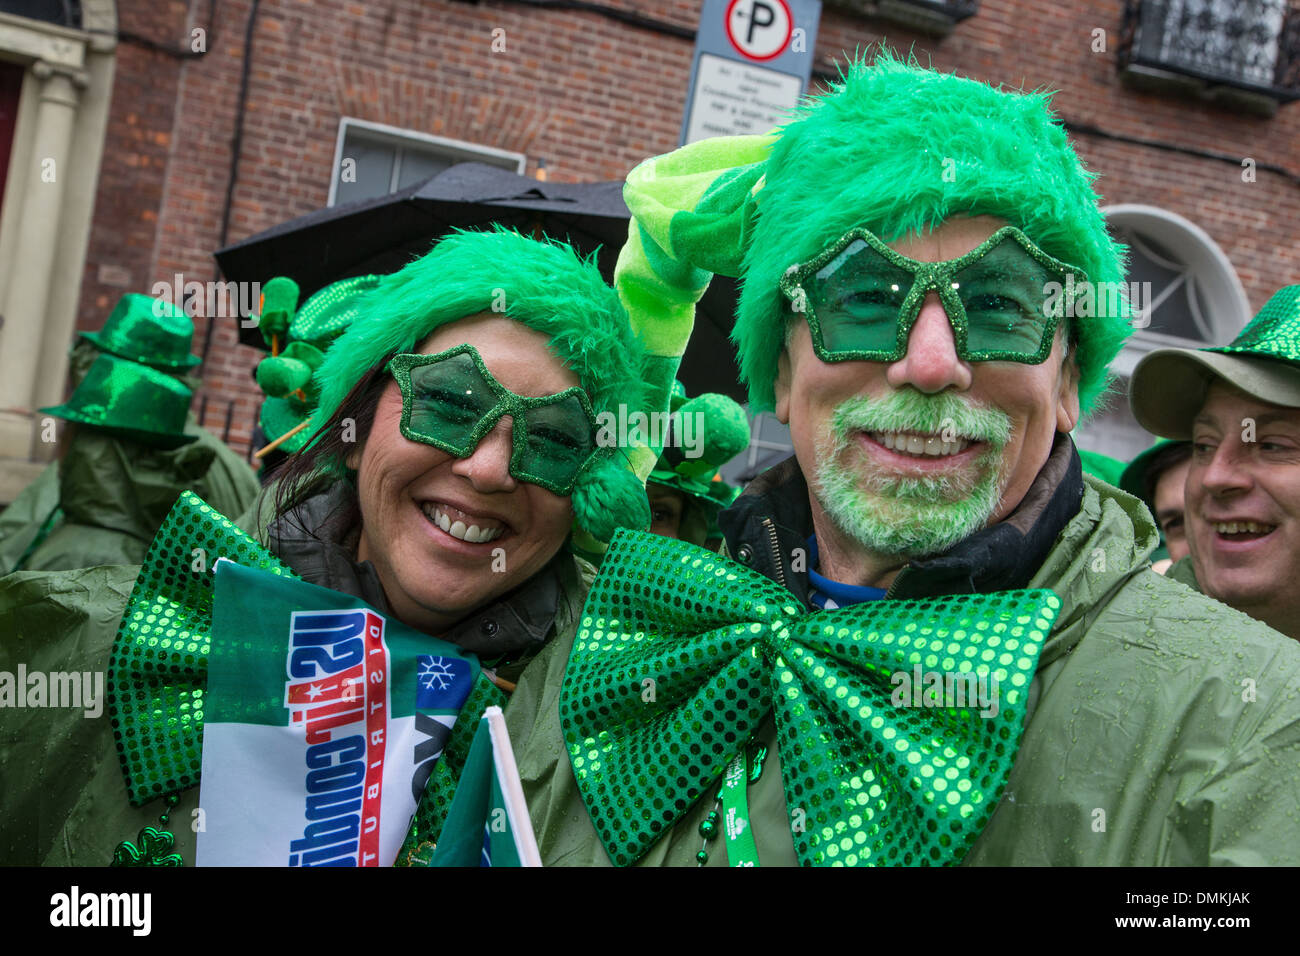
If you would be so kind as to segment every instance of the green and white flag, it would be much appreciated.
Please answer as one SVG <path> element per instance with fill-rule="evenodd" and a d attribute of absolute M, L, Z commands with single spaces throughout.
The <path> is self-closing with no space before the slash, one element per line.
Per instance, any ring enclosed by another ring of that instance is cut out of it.
<path fill-rule="evenodd" d="M 446 642 L 415 632 L 349 595 L 221 560 L 214 566 L 215 588 L 203 737 L 200 803 L 204 822 L 196 843 L 198 865 L 339 866 L 392 864 L 408 830 L 423 789 L 480 670 L 474 656 Z"/>
<path fill-rule="evenodd" d="M 491 706 L 484 711 L 430 865 L 450 867 L 499 866 L 542 866 L 503 714 L 499 707 Z"/>

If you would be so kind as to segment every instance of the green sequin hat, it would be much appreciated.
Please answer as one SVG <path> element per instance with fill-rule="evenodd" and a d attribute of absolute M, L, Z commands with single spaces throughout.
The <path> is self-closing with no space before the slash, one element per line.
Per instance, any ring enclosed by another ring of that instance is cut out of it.
<path fill-rule="evenodd" d="M 852 229 L 864 226 L 887 243 L 909 234 L 922 234 L 951 218 L 987 215 L 1001 218 L 1021 230 L 1048 255 L 1082 270 L 1093 283 L 1120 283 L 1124 277 L 1124 250 L 1109 236 L 1090 174 L 1078 159 L 1045 94 L 1002 91 L 979 81 L 922 68 L 883 49 L 871 64 L 853 61 L 825 94 L 807 98 L 792 120 L 779 129 L 767 161 L 743 268 L 743 283 L 733 335 L 752 411 L 772 410 L 778 359 L 784 346 L 789 310 L 778 284 L 791 265 L 810 261 Z M 1080 372 L 1079 395 L 1083 409 L 1089 412 L 1108 383 L 1108 366 L 1131 331 L 1126 307 L 1102 306 L 1102 313 L 1071 324 Z"/>
<path fill-rule="evenodd" d="M 366 275 L 335 282 L 312 295 L 296 312 L 289 312 L 297 298 L 297 285 L 280 276 L 267 283 L 261 320 L 276 319 L 264 332 L 268 338 L 286 336 L 288 341 L 277 355 L 267 357 L 256 367 L 257 384 L 267 396 L 259 414 L 259 423 L 267 440 L 273 441 L 311 418 L 320 393 L 313 376 L 323 363 L 325 350 L 343 333 L 360 314 L 360 304 L 366 294 L 378 286 L 380 276 Z M 288 455 L 297 452 L 307 444 L 311 436 L 309 429 L 303 429 L 283 442 L 279 448 Z"/>
<path fill-rule="evenodd" d="M 193 392 L 172 376 L 144 365 L 104 353 L 98 358 L 65 404 L 39 409 L 43 413 L 103 429 L 117 435 L 152 446 L 169 449 L 194 441 L 196 437 L 183 433 Z"/>
<path fill-rule="evenodd" d="M 138 294 L 125 294 L 98 332 L 81 333 L 81 337 L 89 341 L 104 352 L 163 370 L 187 369 L 200 364 L 201 358 L 189 353 L 194 330 L 192 321 L 181 311 L 165 301 Z"/>
<path fill-rule="evenodd" d="M 391 354 L 411 352 L 440 326 L 483 313 L 499 313 L 548 336 L 550 351 L 576 373 L 598 419 L 604 412 L 619 420 L 619 410 L 647 411 L 644 350 L 616 293 L 604 282 L 593 259 L 584 261 L 565 242 L 530 239 L 502 227 L 490 232 L 455 232 L 438 241 L 432 251 L 385 279 L 361 302 L 361 314 L 328 351 L 315 379 L 321 393 L 312 431 L 326 424 L 356 383 Z M 608 541 L 617 527 L 645 528 L 650 523 L 644 488 L 627 461 L 626 448 L 608 448 L 583 470 L 572 493 L 572 503 L 579 528 L 599 541 Z"/>
<path fill-rule="evenodd" d="M 1165 438 L 1190 440 L 1192 420 L 1203 406 L 1208 387 L 1217 377 L 1257 400 L 1280 406 L 1300 409 L 1300 285 L 1291 285 L 1277 291 L 1256 316 L 1228 346 L 1198 350 L 1169 348 L 1152 351 L 1137 364 L 1132 377 L 1130 403 L 1136 420 L 1149 431 Z"/>

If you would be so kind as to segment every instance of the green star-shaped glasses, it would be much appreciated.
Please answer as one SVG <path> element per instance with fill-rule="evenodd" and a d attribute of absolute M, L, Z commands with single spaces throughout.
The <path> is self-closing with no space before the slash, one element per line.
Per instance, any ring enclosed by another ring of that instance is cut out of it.
<path fill-rule="evenodd" d="M 429 444 L 462 459 L 469 456 L 503 416 L 511 415 L 513 448 L 508 472 L 518 480 L 535 483 L 559 495 L 570 495 L 579 474 L 602 450 L 596 441 L 597 423 L 587 394 L 576 385 L 556 394 L 539 397 L 520 397 L 496 381 L 473 345 L 464 344 L 433 355 L 398 354 L 386 366 L 397 381 L 404 400 L 400 429 L 406 439 Z"/>
<path fill-rule="evenodd" d="M 898 361 L 906 353 L 909 335 L 928 292 L 936 291 L 949 317 L 959 357 L 966 361 L 1009 361 L 1039 365 L 1050 354 L 1061 317 L 1071 314 L 1072 297 L 1089 281 L 1083 271 L 1049 256 L 1020 229 L 1006 225 L 971 251 L 953 260 L 926 263 L 903 256 L 866 228 L 854 228 L 809 262 L 791 266 L 779 284 L 794 312 L 806 315 L 815 352 L 822 361 Z"/>

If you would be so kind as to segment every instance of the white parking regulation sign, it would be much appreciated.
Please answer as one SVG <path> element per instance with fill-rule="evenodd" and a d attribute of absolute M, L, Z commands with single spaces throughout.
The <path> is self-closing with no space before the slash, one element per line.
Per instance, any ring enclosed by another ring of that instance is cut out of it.
<path fill-rule="evenodd" d="M 773 59 L 785 51 L 793 32 L 793 18 L 785 0 L 731 0 L 726 13 L 725 27 L 728 38 L 736 51 L 748 59 L 761 62 Z"/>
<path fill-rule="evenodd" d="M 761 134 L 787 119 L 806 87 L 811 73 L 822 0 L 701 0 L 701 11 L 680 140 L 682 145 L 715 136 Z"/>

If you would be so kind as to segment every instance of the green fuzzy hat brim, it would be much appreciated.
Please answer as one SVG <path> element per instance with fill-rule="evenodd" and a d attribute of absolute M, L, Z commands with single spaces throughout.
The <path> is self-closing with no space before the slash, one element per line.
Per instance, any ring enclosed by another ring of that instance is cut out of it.
<path fill-rule="evenodd" d="M 358 317 L 331 346 L 315 378 L 321 393 L 312 431 L 326 423 L 358 380 L 390 353 L 410 352 L 439 327 L 476 314 L 498 312 L 550 337 L 549 350 L 577 375 L 596 412 L 616 412 L 620 402 L 632 409 L 645 409 L 644 351 L 614 290 L 605 283 L 592 259 L 583 261 L 569 245 L 554 240 L 537 241 L 501 227 L 491 232 L 455 232 L 440 240 L 429 253 L 386 278 L 358 304 Z M 639 511 L 634 505 L 635 496 L 619 493 L 603 503 L 598 495 L 574 492 L 573 502 L 579 524 L 598 538 L 609 540 L 602 532 L 617 527 L 645 528 L 649 523 L 642 492 Z M 586 470 L 583 477 L 609 488 L 615 486 L 608 471 L 625 463 L 620 453 Z"/>
<path fill-rule="evenodd" d="M 753 411 L 772 410 L 778 358 L 786 340 L 786 301 L 777 286 L 787 267 L 810 259 L 853 227 L 866 226 L 888 243 L 908 234 L 920 234 L 955 216 L 995 215 L 1019 227 L 1050 255 L 1086 271 L 1091 282 L 1122 282 L 1126 251 L 1109 237 L 1089 173 L 1076 156 L 1045 94 L 1000 91 L 980 82 L 926 69 L 882 51 L 871 65 L 856 60 L 825 95 L 805 100 L 794 119 L 782 128 L 768 162 L 753 237 L 743 265 L 744 279 L 733 336 Z M 1126 308 L 1119 314 L 1072 319 L 1080 371 L 1079 395 L 1085 413 L 1091 410 L 1108 385 L 1107 367 L 1131 331 Z"/>

